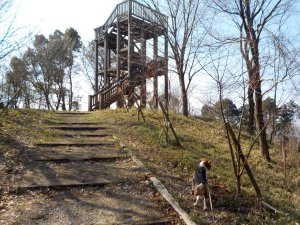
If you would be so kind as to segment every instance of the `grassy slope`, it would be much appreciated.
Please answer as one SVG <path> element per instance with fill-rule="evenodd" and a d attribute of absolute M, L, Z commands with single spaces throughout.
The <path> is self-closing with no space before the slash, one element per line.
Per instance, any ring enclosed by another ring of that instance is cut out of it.
<path fill-rule="evenodd" d="M 161 114 L 151 111 L 145 111 L 147 125 L 138 120 L 136 110 L 106 110 L 95 112 L 88 117 L 92 121 L 101 121 L 116 128 L 116 136 L 134 152 L 158 178 L 162 180 L 181 205 L 192 217 L 198 224 L 207 224 L 210 218 L 199 208 L 194 208 L 192 204 L 194 200 L 190 193 L 190 187 L 191 175 L 199 159 L 204 156 L 209 156 L 214 164 L 209 174 L 210 183 L 213 188 L 213 197 L 216 218 L 223 224 L 272 224 L 292 224 L 296 221 L 300 221 L 300 195 L 299 191 L 300 181 L 300 155 L 292 152 L 288 153 L 288 167 L 287 178 L 288 182 L 284 183 L 284 176 L 282 166 L 281 152 L 277 149 L 270 150 L 274 163 L 268 164 L 262 160 L 256 145 L 249 161 L 265 200 L 278 209 L 288 214 L 287 216 L 276 214 L 262 207 L 257 201 L 253 190 L 246 174 L 244 176 L 242 194 L 239 198 L 235 199 L 235 180 L 232 169 L 228 147 L 222 125 L 211 122 L 204 122 L 198 119 L 179 116 L 171 116 L 175 128 L 184 147 L 180 148 L 164 142 L 164 136 L 158 122 Z M 41 141 L 51 140 L 54 132 L 46 129 L 42 121 L 50 121 L 54 118 L 51 112 L 32 110 L 14 110 L 1 117 L 0 154 L 6 154 L 11 144 L 11 140 L 28 145 Z M 243 149 L 246 150 L 252 138 L 243 134 Z"/>
<path fill-rule="evenodd" d="M 51 121 L 54 116 L 52 112 L 40 110 L 35 110 L 28 109 L 24 110 L 10 110 L 3 113 L 0 118 L 0 128 L 1 134 L 4 134 L 6 138 L 10 138 L 21 143 L 30 144 L 30 145 L 39 141 L 45 141 L 49 139 L 54 135 L 54 131 L 47 129 L 47 122 Z"/>
<path fill-rule="evenodd" d="M 201 209 L 195 209 L 191 206 L 194 200 L 190 195 L 190 187 L 191 175 L 200 157 L 206 156 L 212 158 L 213 166 L 209 174 L 210 182 L 214 188 L 214 202 L 216 210 L 216 216 L 223 224 L 248 223 L 252 224 L 261 223 L 291 224 L 296 221 L 300 221 L 300 155 L 294 152 L 288 152 L 288 163 L 287 180 L 285 184 L 281 155 L 281 151 L 277 149 L 270 149 L 271 156 L 274 162 L 270 164 L 261 159 L 257 144 L 251 155 L 249 162 L 265 200 L 276 208 L 288 214 L 288 216 L 275 214 L 261 206 L 255 198 L 255 193 L 245 172 L 242 182 L 242 197 L 234 199 L 235 191 L 235 180 L 226 137 L 222 125 L 214 122 L 206 122 L 193 118 L 186 118 L 182 116 L 171 116 L 175 128 L 184 147 L 180 148 L 173 145 L 167 145 L 164 141 L 164 135 L 158 121 L 161 115 L 153 111 L 145 111 L 147 126 L 142 120 L 138 121 L 136 110 L 118 110 L 114 111 L 108 110 L 94 113 L 94 120 L 100 119 L 116 126 L 118 131 L 116 135 L 123 142 L 132 149 L 137 156 L 157 175 L 173 193 L 182 206 L 199 223 L 207 221 L 199 219 L 204 215 Z M 242 147 L 245 153 L 248 148 L 253 137 L 244 134 Z"/>

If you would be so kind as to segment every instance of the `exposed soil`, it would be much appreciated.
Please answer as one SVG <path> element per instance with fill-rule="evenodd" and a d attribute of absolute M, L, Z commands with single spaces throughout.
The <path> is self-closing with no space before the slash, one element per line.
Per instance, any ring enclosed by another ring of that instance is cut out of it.
<path fill-rule="evenodd" d="M 1 184 L 0 195 L 0 224 L 4 225 L 65 224 L 97 224 L 101 225 L 118 224 L 182 224 L 178 216 L 170 206 L 156 190 L 144 170 L 133 162 L 125 150 L 120 149 L 117 144 L 105 146 L 59 146 L 60 142 L 67 143 L 77 141 L 81 143 L 85 141 L 94 141 L 96 137 L 81 137 L 79 132 L 92 134 L 93 130 L 76 131 L 67 129 L 66 133 L 78 135 L 78 140 L 72 136 L 68 139 L 64 136 L 58 139 L 56 147 L 44 147 L 30 146 L 5 136 L 0 136 L 0 144 L 3 148 L 0 157 L 0 180 Z M 108 129 L 107 136 L 100 138 L 102 142 L 107 142 L 111 143 L 112 139 L 109 135 L 112 131 Z M 69 123 L 70 119 L 64 115 L 63 123 Z M 83 118 L 76 121 L 84 122 Z M 76 127 L 81 126 L 76 123 Z M 101 130 L 101 134 L 106 133 Z M 76 117 L 81 116 L 79 113 Z"/>
<path fill-rule="evenodd" d="M 112 185 L 108 185 L 101 187 L 88 187 L 70 188 L 62 190 L 56 190 L 50 189 L 41 191 L 37 190 L 33 191 L 27 191 L 21 194 L 7 195 L 3 197 L 3 202 L 1 206 L 1 217 L 0 224 L 26 224 L 30 225 L 37 224 L 104 224 L 132 224 L 146 222 L 159 221 L 163 218 L 165 222 L 167 211 L 172 211 L 148 181 L 137 180 L 135 181 Z M 171 214 L 174 222 L 179 219 L 174 218 L 174 214 Z M 168 222 L 162 224 L 172 224 Z"/>

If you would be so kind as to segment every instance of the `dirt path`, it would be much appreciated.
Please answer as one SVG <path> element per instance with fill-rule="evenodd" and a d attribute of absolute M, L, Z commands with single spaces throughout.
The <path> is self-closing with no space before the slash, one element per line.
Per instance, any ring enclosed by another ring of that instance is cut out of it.
<path fill-rule="evenodd" d="M 149 179 L 149 174 L 135 163 L 124 149 L 119 146 L 112 137 L 113 130 L 103 124 L 98 124 L 87 122 L 85 114 L 73 113 L 75 114 L 57 114 L 57 119 L 55 123 L 48 125 L 53 129 L 59 130 L 56 137 L 47 142 L 39 143 L 32 147 L 24 146 L 14 146 L 18 149 L 22 149 L 21 158 L 16 162 L 11 162 L 18 167 L 9 186 L 9 191 L 2 195 L 2 200 L 0 206 L 0 224 L 20 224 L 24 225 L 43 224 L 97 224 L 101 225 L 120 224 L 182 224 L 176 214 L 154 187 Z"/>

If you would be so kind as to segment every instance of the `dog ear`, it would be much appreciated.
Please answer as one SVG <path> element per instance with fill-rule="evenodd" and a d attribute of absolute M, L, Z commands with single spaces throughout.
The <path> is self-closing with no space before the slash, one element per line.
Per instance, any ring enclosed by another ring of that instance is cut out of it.
<path fill-rule="evenodd" d="M 211 167 L 211 160 L 208 160 L 207 163 L 206 167 L 208 168 L 206 169 L 210 169 Z"/>
<path fill-rule="evenodd" d="M 208 160 L 207 158 L 202 158 L 201 157 L 200 162 L 206 163 Z"/>

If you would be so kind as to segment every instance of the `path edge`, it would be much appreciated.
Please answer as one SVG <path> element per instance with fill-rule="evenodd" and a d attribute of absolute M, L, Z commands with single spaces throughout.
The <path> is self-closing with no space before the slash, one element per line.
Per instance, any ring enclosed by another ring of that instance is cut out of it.
<path fill-rule="evenodd" d="M 178 203 L 172 196 L 159 179 L 154 176 L 153 175 L 150 179 L 156 189 L 173 208 L 178 214 L 180 218 L 184 221 L 186 225 L 197 225 L 196 223 L 192 221 L 187 213 L 180 207 Z M 143 166 L 146 170 L 146 168 L 144 165 L 136 156 L 132 155 L 132 157 L 133 161 L 137 163 L 139 166 Z"/>
<path fill-rule="evenodd" d="M 180 218 L 184 221 L 186 225 L 197 225 L 196 223 L 191 220 L 189 215 L 180 207 L 178 203 L 172 196 L 159 179 L 154 176 L 151 176 L 150 179 L 152 183 L 156 189 L 173 208 L 178 214 Z M 130 149 L 128 149 L 132 159 L 139 167 L 143 167 L 149 174 L 152 174 L 145 166 L 133 153 Z M 127 148 L 125 144 L 120 142 L 119 138 L 113 135 L 113 138 L 116 139 L 119 143 L 121 147 L 126 148 Z"/>

